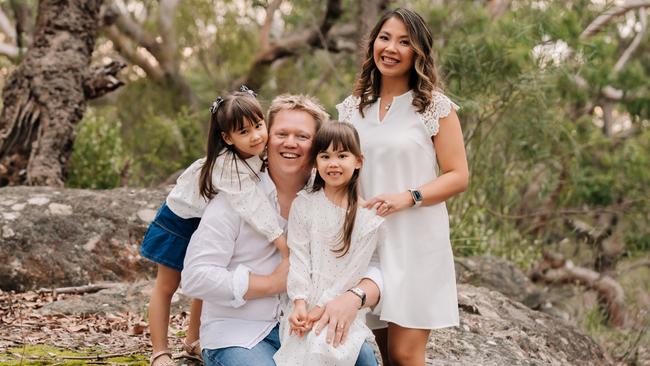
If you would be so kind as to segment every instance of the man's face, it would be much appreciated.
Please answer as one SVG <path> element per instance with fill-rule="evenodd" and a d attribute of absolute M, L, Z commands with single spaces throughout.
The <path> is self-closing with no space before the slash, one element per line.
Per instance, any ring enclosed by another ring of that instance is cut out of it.
<path fill-rule="evenodd" d="M 316 123 L 311 115 L 307 112 L 295 110 L 281 110 L 276 115 L 269 132 L 269 137 L 267 149 L 269 169 L 284 174 L 305 174 L 311 171 L 310 156 L 313 139 L 316 132 Z"/>

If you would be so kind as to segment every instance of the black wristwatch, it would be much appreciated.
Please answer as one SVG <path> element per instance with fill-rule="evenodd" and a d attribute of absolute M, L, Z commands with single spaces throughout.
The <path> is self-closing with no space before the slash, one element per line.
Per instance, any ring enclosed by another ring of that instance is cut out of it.
<path fill-rule="evenodd" d="M 357 296 L 361 299 L 361 304 L 359 308 L 360 309 L 365 305 L 366 299 L 366 294 L 362 289 L 358 287 L 355 287 L 350 289 L 347 291 L 351 292 Z"/>
<path fill-rule="evenodd" d="M 411 207 L 417 207 L 421 206 L 423 200 L 423 196 L 421 192 L 419 190 L 415 189 L 411 189 L 407 190 L 409 191 L 414 202 L 413 206 Z"/>

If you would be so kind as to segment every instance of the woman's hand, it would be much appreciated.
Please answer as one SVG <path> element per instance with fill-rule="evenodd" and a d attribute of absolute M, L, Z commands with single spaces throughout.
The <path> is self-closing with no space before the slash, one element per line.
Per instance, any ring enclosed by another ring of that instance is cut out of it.
<path fill-rule="evenodd" d="M 316 322 L 320 320 L 324 312 L 324 308 L 323 308 L 319 306 L 314 306 L 309 312 L 307 316 L 307 321 L 309 329 L 311 329 Z"/>
<path fill-rule="evenodd" d="M 308 314 L 306 308 L 306 302 L 303 300 L 294 300 L 294 308 L 292 314 L 289 316 L 288 320 L 291 326 L 289 334 L 295 334 L 301 337 L 308 331 L 310 330 L 310 326 L 308 326 Z"/>
<path fill-rule="evenodd" d="M 360 298 L 354 294 L 347 291 L 326 304 L 324 311 L 322 315 L 316 324 L 314 330 L 317 336 L 327 325 L 327 332 L 326 341 L 334 347 L 344 343 L 348 335 L 350 326 L 355 319 L 361 302 Z"/>
<path fill-rule="evenodd" d="M 406 192 L 394 194 L 384 194 L 373 197 L 365 203 L 364 207 L 368 209 L 375 207 L 377 204 L 377 215 L 384 217 L 394 213 L 413 206 L 413 200 L 410 192 L 406 191 Z"/>

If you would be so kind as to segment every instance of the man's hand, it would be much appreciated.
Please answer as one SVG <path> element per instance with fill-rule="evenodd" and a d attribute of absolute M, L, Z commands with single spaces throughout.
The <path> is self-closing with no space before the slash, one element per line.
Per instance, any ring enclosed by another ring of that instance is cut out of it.
<path fill-rule="evenodd" d="M 350 326 L 355 319 L 359 308 L 361 304 L 361 299 L 353 293 L 347 291 L 326 304 L 324 311 L 317 323 L 314 329 L 317 335 L 327 326 L 327 332 L 326 341 L 334 347 L 344 343 L 348 335 Z"/>

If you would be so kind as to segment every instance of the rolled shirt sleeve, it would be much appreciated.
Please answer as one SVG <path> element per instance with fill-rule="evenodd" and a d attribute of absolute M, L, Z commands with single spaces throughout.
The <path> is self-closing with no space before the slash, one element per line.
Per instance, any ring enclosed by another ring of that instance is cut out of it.
<path fill-rule="evenodd" d="M 239 229 L 240 221 L 239 217 L 233 213 L 225 199 L 214 199 L 208 205 L 199 226 L 191 238 L 186 254 L 181 279 L 181 283 L 184 293 L 191 297 L 226 306 L 239 307 L 245 304 L 244 295 L 248 290 L 248 280 L 250 269 L 244 265 L 240 265 L 233 269 L 227 268 L 231 260 Z"/>

